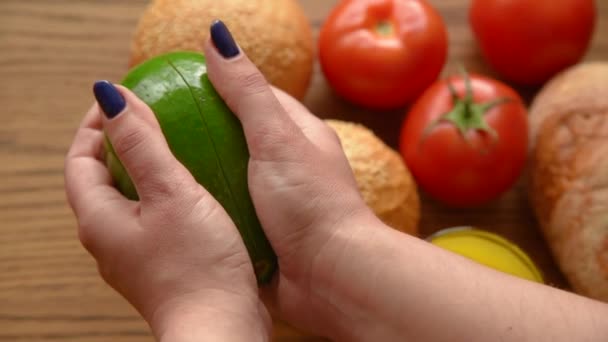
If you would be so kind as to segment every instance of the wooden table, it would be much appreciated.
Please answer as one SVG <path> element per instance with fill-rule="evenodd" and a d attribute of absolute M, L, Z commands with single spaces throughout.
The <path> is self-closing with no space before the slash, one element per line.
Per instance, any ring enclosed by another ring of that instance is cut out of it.
<path fill-rule="evenodd" d="M 92 101 L 91 84 L 98 79 L 118 80 L 126 73 L 130 34 L 147 1 L 1 0 L 0 6 L 0 341 L 114 341 L 121 342 L 152 341 L 147 325 L 130 306 L 99 279 L 94 262 L 77 241 L 75 221 L 65 201 L 62 176 L 64 155 L 79 121 Z M 526 203 L 522 182 L 496 202 L 482 208 L 463 210 L 445 208 L 423 196 L 421 231 L 424 236 L 446 226 L 472 225 L 498 232 L 515 241 L 532 255 L 552 284 L 563 287 L 565 283 L 553 263 Z M 395 146 L 403 111 L 379 114 L 362 111 L 335 98 L 329 90 L 317 66 L 314 80 L 305 102 L 312 111 L 322 117 L 343 118 L 362 122 L 374 130 L 390 145 Z M 471 70 L 492 74 L 481 59 L 468 27 L 465 0 L 433 0 L 448 24 L 450 36 L 450 59 L 443 72 L 452 72 L 460 62 Z M 608 1 L 598 0 L 600 18 L 593 44 L 587 56 L 589 60 L 608 59 Z M 336 1 L 302 0 L 302 4 L 316 31 Z M 294 341 L 313 340 L 298 335 L 281 323 L 276 323 L 276 341 Z M 529 100 L 535 89 L 521 89 Z"/>

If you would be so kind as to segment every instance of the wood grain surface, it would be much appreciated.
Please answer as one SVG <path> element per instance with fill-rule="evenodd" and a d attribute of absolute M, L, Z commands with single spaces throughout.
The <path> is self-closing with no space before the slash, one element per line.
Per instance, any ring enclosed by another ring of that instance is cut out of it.
<path fill-rule="evenodd" d="M 63 159 L 78 122 L 92 101 L 91 84 L 96 79 L 120 80 L 127 70 L 127 58 L 131 33 L 146 1 L 101 0 L 1 0 L 0 6 L 0 341 L 110 341 L 123 342 L 152 341 L 148 326 L 123 299 L 101 281 L 92 259 L 80 245 L 76 235 L 76 223 L 65 201 L 63 182 Z M 472 210 L 455 210 L 444 207 L 423 196 L 422 237 L 447 226 L 472 225 L 497 232 L 515 241 L 526 250 L 541 267 L 547 279 L 556 286 L 567 287 L 552 261 L 531 214 L 520 182 L 514 189 L 490 205 Z M 374 113 L 361 110 L 336 98 L 328 87 L 316 65 L 314 79 L 304 103 L 318 116 L 360 121 L 370 127 L 390 145 L 396 146 L 398 131 L 404 112 Z M 467 0 L 432 0 L 449 26 L 450 57 L 443 73 L 453 72 L 457 64 L 464 64 L 468 69 L 493 75 L 480 56 L 467 24 Z M 608 59 L 608 0 L 597 0 L 600 16 L 593 43 L 586 60 Z M 316 32 L 335 1 L 301 0 Z M 296 332 L 277 321 L 275 328 L 275 341 L 294 341 L 317 340 Z M 537 89 L 520 89 L 528 100 Z"/>

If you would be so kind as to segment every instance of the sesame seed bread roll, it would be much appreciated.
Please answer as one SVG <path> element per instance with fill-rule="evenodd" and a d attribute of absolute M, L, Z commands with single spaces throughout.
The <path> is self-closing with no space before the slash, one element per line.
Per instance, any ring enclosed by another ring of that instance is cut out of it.
<path fill-rule="evenodd" d="M 313 36 L 309 21 L 297 0 L 155 0 L 150 3 L 141 16 L 134 33 L 131 45 L 130 65 L 133 66 L 154 56 L 175 50 L 203 51 L 203 45 L 209 34 L 209 27 L 213 20 L 220 19 L 228 26 L 236 41 L 271 84 L 285 91 L 296 98 L 302 99 L 307 91 L 312 75 L 314 57 Z"/>
<path fill-rule="evenodd" d="M 415 182 L 400 155 L 388 146 L 369 129 L 359 124 L 335 120 L 325 120 L 327 124 L 334 129 L 339 137 L 347 158 L 354 173 L 361 194 L 367 204 L 384 223 L 396 229 L 412 235 L 417 235 L 420 216 L 420 201 Z"/>

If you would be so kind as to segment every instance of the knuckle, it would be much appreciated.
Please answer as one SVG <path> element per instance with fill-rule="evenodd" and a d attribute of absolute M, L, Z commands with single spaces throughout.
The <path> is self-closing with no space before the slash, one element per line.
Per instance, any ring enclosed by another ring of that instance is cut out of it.
<path fill-rule="evenodd" d="M 173 224 L 180 221 L 198 211 L 203 206 L 199 206 L 199 202 L 205 203 L 214 202 L 213 198 L 200 186 L 193 188 L 177 182 L 173 187 L 170 183 L 166 183 L 161 187 L 154 190 L 152 202 L 158 221 L 168 224 Z"/>
<path fill-rule="evenodd" d="M 198 191 L 193 192 L 194 198 L 190 199 L 192 204 L 188 209 L 188 212 L 192 215 L 194 215 L 201 221 L 213 220 L 216 217 L 222 212 L 223 208 L 215 198 L 207 191 L 203 187 L 199 187 Z"/>
<path fill-rule="evenodd" d="M 223 227 L 230 219 L 228 215 L 221 216 L 223 208 L 219 203 L 201 198 L 197 199 L 188 198 L 179 200 L 167 201 L 153 209 L 149 217 L 155 228 L 150 230 L 161 236 L 165 237 L 168 231 L 179 234 L 184 237 L 194 233 L 193 230 L 198 232 L 193 234 L 199 234 L 203 231 L 207 234 L 213 232 L 213 227 Z M 155 239 L 162 245 L 167 247 L 163 241 L 165 238 Z M 162 248 L 156 250 L 162 252 Z M 206 237 L 211 238 L 211 235 Z"/>
<path fill-rule="evenodd" d="M 207 191 L 201 185 L 195 189 L 191 188 L 183 192 L 178 196 L 164 200 L 163 203 L 159 203 L 157 208 L 155 208 L 156 215 L 159 217 L 156 219 L 164 224 L 173 225 L 177 222 L 219 223 L 226 217 L 221 214 L 227 215 L 220 203 Z"/>
<path fill-rule="evenodd" d="M 127 129 L 119 132 L 115 138 L 113 143 L 113 147 L 118 155 L 123 159 L 131 159 L 135 155 L 139 153 L 142 147 L 146 145 L 147 136 L 143 130 L 139 129 Z"/>
<path fill-rule="evenodd" d="M 247 95 L 256 94 L 266 91 L 270 89 L 267 82 L 265 78 L 259 71 L 249 72 L 240 74 L 236 76 L 236 81 L 242 88 Z"/>
<path fill-rule="evenodd" d="M 78 237 L 82 246 L 88 251 L 93 254 L 94 254 L 94 240 L 89 232 L 86 228 L 81 225 L 80 224 L 78 231 Z"/>
<path fill-rule="evenodd" d="M 114 276 L 112 275 L 115 273 L 111 266 L 112 265 L 110 265 L 106 263 L 102 263 L 98 262 L 97 265 L 98 272 L 102 278 L 106 283 L 112 284 Z"/>
<path fill-rule="evenodd" d="M 290 141 L 290 134 L 276 125 L 271 124 L 257 126 L 253 133 L 254 142 L 255 141 L 262 145 L 268 145 L 273 146 L 279 144 L 284 144 Z"/>
<path fill-rule="evenodd" d="M 124 273 L 121 269 L 121 263 L 115 258 L 109 258 L 109 260 L 97 260 L 97 269 L 99 274 L 104 281 L 115 289 L 120 292 L 124 291 L 121 283 L 122 283 L 121 279 L 124 279 Z M 130 273 L 130 277 L 133 277 L 133 273 Z"/>
<path fill-rule="evenodd" d="M 97 239 L 95 235 L 96 228 L 98 221 L 93 215 L 89 215 L 78 218 L 78 237 L 83 247 L 88 251 L 95 256 L 97 253 Z"/>
<path fill-rule="evenodd" d="M 162 170 L 151 167 L 147 168 L 139 168 L 133 172 L 135 172 L 134 178 L 142 180 L 145 180 L 145 195 L 151 199 L 162 201 L 164 199 L 171 198 L 178 194 L 183 193 L 186 187 L 186 181 L 183 176 L 177 172 L 175 167 L 171 167 Z M 165 174 L 160 175 L 161 171 Z"/>
<path fill-rule="evenodd" d="M 339 135 L 338 134 L 335 130 L 328 125 L 324 125 L 324 133 L 328 138 L 331 141 L 342 149 L 342 142 Z"/>
<path fill-rule="evenodd" d="M 192 208 L 192 213 L 197 216 L 198 220 L 202 222 L 207 222 L 205 221 L 213 222 L 218 215 L 222 212 L 223 208 L 208 192 L 198 200 Z"/>
<path fill-rule="evenodd" d="M 326 124 L 322 129 L 321 134 L 323 142 L 323 151 L 333 158 L 337 158 L 340 160 L 347 157 L 347 148 L 346 150 L 342 139 L 338 133 L 338 131 L 329 125 Z"/>
<path fill-rule="evenodd" d="M 252 157 L 256 159 L 271 160 L 279 161 L 277 160 L 289 159 L 295 155 L 294 146 L 296 142 L 294 136 L 284 129 L 278 129 L 273 125 L 265 125 L 258 128 L 252 132 L 250 142 L 250 150 L 253 152 Z"/>
<path fill-rule="evenodd" d="M 241 107 L 247 105 L 248 99 L 260 96 L 267 92 L 270 93 L 270 89 L 266 80 L 262 74 L 254 71 L 255 72 L 247 72 L 239 73 L 233 76 L 232 83 L 235 85 L 231 88 L 229 96 L 226 99 L 228 105 L 232 108 L 236 108 L 237 112 L 249 109 Z"/>

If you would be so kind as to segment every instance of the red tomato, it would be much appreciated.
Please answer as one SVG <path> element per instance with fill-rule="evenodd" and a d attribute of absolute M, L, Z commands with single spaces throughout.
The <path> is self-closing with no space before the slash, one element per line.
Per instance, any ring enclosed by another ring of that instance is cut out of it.
<path fill-rule="evenodd" d="M 483 55 L 492 67 L 508 80 L 522 84 L 535 85 L 543 83 L 561 70 L 580 61 L 588 47 L 594 31 L 596 12 L 594 0 L 473 0 L 470 8 L 469 19 Z"/>
<path fill-rule="evenodd" d="M 446 60 L 447 48 L 447 32 L 442 19 L 432 6 L 422 0 L 344 0 L 335 7 L 321 29 L 319 40 L 319 54 L 322 69 L 329 83 L 337 93 L 351 102 L 371 108 L 384 109 L 399 107 L 411 101 L 435 80 L 441 71 Z"/>
<path fill-rule="evenodd" d="M 470 81 L 470 91 L 466 92 L 466 78 L 460 76 L 438 81 L 428 88 L 411 108 L 402 127 L 400 146 L 400 150 L 408 166 L 420 187 L 433 197 L 452 206 L 463 207 L 478 205 L 494 199 L 511 187 L 521 173 L 526 159 L 528 135 L 527 111 L 519 95 L 507 85 L 486 77 L 472 75 L 467 77 Z M 456 96 L 450 91 L 449 84 L 453 86 Z"/>

